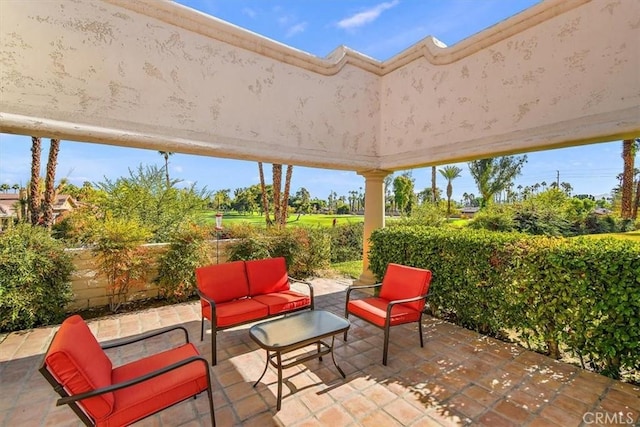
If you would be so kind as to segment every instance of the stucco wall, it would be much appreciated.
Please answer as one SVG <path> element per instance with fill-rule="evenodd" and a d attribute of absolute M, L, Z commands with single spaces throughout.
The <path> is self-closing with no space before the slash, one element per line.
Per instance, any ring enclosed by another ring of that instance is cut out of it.
<path fill-rule="evenodd" d="M 359 171 L 374 169 L 394 170 L 447 163 L 499 154 L 635 137 L 640 133 L 640 1 L 634 0 L 548 0 L 450 47 L 440 47 L 430 37 L 383 63 L 341 47 L 325 58 L 315 57 L 167 0 L 52 0 L 42 1 L 2 0 L 0 8 L 0 131 L 187 153 Z"/>
<path fill-rule="evenodd" d="M 107 285 L 106 278 L 97 269 L 95 258 L 90 250 L 84 249 L 73 249 L 68 251 L 72 254 L 74 265 L 76 269 L 72 276 L 71 283 L 73 295 L 73 300 L 66 309 L 70 312 L 95 307 L 101 307 L 109 304 L 109 299 L 107 295 Z M 152 259 L 148 269 L 148 279 L 146 283 L 131 290 L 127 297 L 128 301 L 158 297 L 158 286 L 152 281 L 157 275 L 157 257 L 166 251 L 167 244 L 155 244 L 153 245 L 145 245 L 150 251 Z M 219 244 L 219 260 L 215 257 L 218 253 L 215 240 L 209 244 L 209 255 L 213 263 L 227 261 L 225 249 L 227 241 L 221 240 Z"/>
<path fill-rule="evenodd" d="M 0 102 L 1 111 L 54 121 L 74 123 L 84 128 L 81 140 L 138 145 L 150 140 L 171 145 L 168 151 L 199 152 L 198 146 L 206 145 L 215 156 L 269 160 L 278 157 L 286 163 L 300 163 L 312 155 L 327 164 L 347 156 L 355 165 L 367 165 L 376 154 L 379 116 L 377 76 L 349 65 L 334 76 L 326 76 L 284 63 L 248 50 L 240 49 L 215 39 L 106 2 L 94 1 L 51 1 L 3 2 L 1 23 L 3 59 L 2 80 L 6 82 Z M 184 144 L 178 149 L 174 144 Z"/>
<path fill-rule="evenodd" d="M 488 144 L 498 151 L 511 152 L 538 146 L 555 146 L 589 139 L 598 133 L 605 134 L 615 128 L 615 123 L 637 116 L 640 103 L 640 1 L 591 1 L 547 20 L 449 64 L 433 65 L 423 56 L 382 78 L 382 146 L 379 153 L 386 158 L 385 166 L 393 168 L 417 158 L 438 157 L 453 150 L 452 157 L 458 160 L 468 160 L 482 154 Z M 473 39 L 465 42 L 472 47 Z"/>

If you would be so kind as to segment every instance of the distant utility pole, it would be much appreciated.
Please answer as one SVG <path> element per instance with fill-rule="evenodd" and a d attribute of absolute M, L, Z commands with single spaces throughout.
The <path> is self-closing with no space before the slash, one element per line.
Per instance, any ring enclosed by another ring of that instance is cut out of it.
<path fill-rule="evenodd" d="M 559 170 L 555 171 L 557 172 L 556 184 L 557 184 L 556 188 L 559 188 L 560 182 L 559 174 Z"/>

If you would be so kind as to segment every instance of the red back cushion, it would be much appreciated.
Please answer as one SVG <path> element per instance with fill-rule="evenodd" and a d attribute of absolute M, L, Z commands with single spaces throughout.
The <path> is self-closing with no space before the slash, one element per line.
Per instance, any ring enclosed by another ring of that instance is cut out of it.
<path fill-rule="evenodd" d="M 64 387 L 70 395 L 73 395 L 111 385 L 112 363 L 106 355 L 82 318 L 78 315 L 73 315 L 64 321 L 54 338 L 45 357 L 45 362 L 49 370 Z M 88 414 L 96 420 L 104 419 L 113 411 L 114 403 L 113 393 L 105 393 L 105 394 L 87 399 L 80 402 Z"/>
<path fill-rule="evenodd" d="M 250 294 L 252 296 L 289 290 L 290 287 L 288 279 L 286 261 L 282 256 L 277 258 L 271 258 L 256 260 L 246 261 L 247 276 L 249 280 Z"/>
<path fill-rule="evenodd" d="M 428 290 L 432 276 L 431 271 L 423 269 L 401 265 L 390 263 L 388 266 L 384 276 L 379 297 L 388 300 L 397 300 L 415 297 L 426 294 Z M 416 310 L 422 310 L 426 300 L 403 304 Z"/>
<path fill-rule="evenodd" d="M 246 297 L 250 294 L 245 269 L 245 261 L 235 261 L 221 264 L 210 265 L 205 267 L 196 268 L 196 279 L 199 290 L 217 303 L 220 303 Z"/>

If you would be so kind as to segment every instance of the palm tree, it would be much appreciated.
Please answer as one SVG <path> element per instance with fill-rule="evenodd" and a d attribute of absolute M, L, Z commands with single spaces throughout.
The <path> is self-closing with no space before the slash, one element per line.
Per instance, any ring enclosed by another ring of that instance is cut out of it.
<path fill-rule="evenodd" d="M 31 171 L 31 177 L 29 191 L 29 211 L 31 218 L 31 222 L 34 226 L 38 224 L 40 217 L 40 194 L 39 190 L 40 176 L 41 141 L 39 137 L 32 137 L 32 146 L 31 150 L 32 154 Z"/>
<path fill-rule="evenodd" d="M 273 226 L 273 224 L 270 218 L 270 213 L 267 195 L 266 187 L 264 177 L 263 166 L 262 162 L 258 162 L 260 182 L 261 195 L 263 211 L 265 215 L 265 220 L 267 227 Z"/>
<path fill-rule="evenodd" d="M 48 160 L 46 169 L 44 198 L 43 207 L 43 225 L 48 228 L 52 227 L 54 219 L 53 214 L 53 206 L 57 193 L 54 185 L 55 179 L 55 175 L 57 164 L 57 159 L 60 147 L 60 139 L 50 139 L 50 147 Z"/>
<path fill-rule="evenodd" d="M 165 172 L 167 188 L 171 187 L 170 186 L 170 180 L 169 175 L 168 164 L 169 156 L 173 155 L 174 153 L 173 152 L 157 151 L 164 157 L 165 163 Z"/>
<path fill-rule="evenodd" d="M 629 139 L 627 140 L 623 140 L 623 145 L 622 156 L 624 165 L 622 177 L 621 190 L 621 215 L 622 219 L 631 219 L 633 216 L 633 202 L 634 166 L 635 154 L 637 150 L 637 140 Z"/>
<path fill-rule="evenodd" d="M 447 216 L 449 216 L 451 212 L 452 181 L 459 177 L 462 170 L 459 166 L 446 166 L 442 169 L 439 169 L 439 171 L 447 181 Z"/>
<path fill-rule="evenodd" d="M 437 200 L 436 191 L 437 190 L 436 185 L 436 166 L 432 166 L 431 175 L 431 185 L 432 201 L 434 204 Z"/>
<path fill-rule="evenodd" d="M 8 192 L 8 191 L 11 187 L 6 183 L 2 183 L 4 184 L 0 184 L 0 191 L 4 192 L 4 193 Z"/>
<path fill-rule="evenodd" d="M 14 190 L 14 193 L 18 193 L 18 192 L 20 189 L 20 185 L 18 184 L 14 184 L 10 187 Z"/>

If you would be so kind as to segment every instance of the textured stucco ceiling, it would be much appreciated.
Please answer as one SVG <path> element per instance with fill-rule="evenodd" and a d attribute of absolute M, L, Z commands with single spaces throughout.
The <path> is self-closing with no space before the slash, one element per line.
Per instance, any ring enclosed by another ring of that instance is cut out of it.
<path fill-rule="evenodd" d="M 640 2 L 615 0 L 549 0 L 453 46 L 444 48 L 430 37 L 383 63 L 341 47 L 325 58 L 317 58 L 172 2 L 114 0 L 0 1 L 0 131 L 221 157 L 350 170 L 402 169 L 496 155 L 640 136 Z"/>

